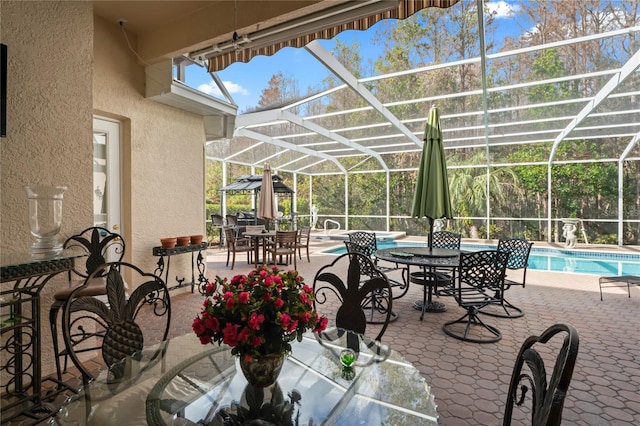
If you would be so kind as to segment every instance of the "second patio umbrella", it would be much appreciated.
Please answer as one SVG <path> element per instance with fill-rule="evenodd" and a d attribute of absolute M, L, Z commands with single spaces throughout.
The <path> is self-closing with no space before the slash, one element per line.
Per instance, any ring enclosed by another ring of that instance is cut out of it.
<path fill-rule="evenodd" d="M 265 163 L 263 173 L 262 183 L 260 189 L 258 209 L 258 217 L 267 220 L 267 229 L 269 228 L 268 223 L 276 217 L 276 205 L 271 171 L 269 163 Z"/>
<path fill-rule="evenodd" d="M 448 183 L 447 172 L 439 114 L 436 107 L 432 106 L 429 112 L 424 135 L 424 144 L 415 189 L 412 207 L 412 217 L 422 218 L 427 216 L 429 223 L 429 250 L 432 250 L 433 230 L 434 220 L 442 218 L 453 218 Z"/>

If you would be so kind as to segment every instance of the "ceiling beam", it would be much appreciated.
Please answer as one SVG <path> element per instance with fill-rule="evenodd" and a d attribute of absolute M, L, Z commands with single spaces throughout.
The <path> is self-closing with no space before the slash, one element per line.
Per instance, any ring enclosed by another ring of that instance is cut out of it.
<path fill-rule="evenodd" d="M 317 41 L 313 41 L 304 48 L 326 67 L 330 71 L 345 83 L 391 123 L 395 127 L 409 139 L 415 143 L 418 147 L 422 148 L 423 142 L 419 139 L 396 117 L 360 82 L 329 52 Z"/>

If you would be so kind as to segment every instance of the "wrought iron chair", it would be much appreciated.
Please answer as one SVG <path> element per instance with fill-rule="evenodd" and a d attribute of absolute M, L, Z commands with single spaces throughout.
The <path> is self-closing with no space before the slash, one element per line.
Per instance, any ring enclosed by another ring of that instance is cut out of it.
<path fill-rule="evenodd" d="M 233 228 L 223 227 L 224 231 L 227 245 L 227 259 L 226 266 L 229 266 L 229 261 L 231 256 L 232 261 L 231 266 L 231 270 L 233 270 L 235 263 L 236 253 L 240 253 L 244 252 L 247 253 L 247 263 L 251 264 L 251 256 L 254 250 L 254 246 L 253 246 L 250 238 L 241 237 L 237 237 Z"/>
<path fill-rule="evenodd" d="M 374 340 L 380 341 L 391 319 L 392 307 L 391 287 L 388 279 L 384 273 L 380 271 L 363 279 L 362 270 L 375 270 L 376 268 L 370 257 L 359 253 L 352 252 L 341 255 L 330 264 L 323 267 L 318 271 L 314 279 L 313 288 L 316 298 L 313 306 L 326 304 L 331 307 L 330 301 L 336 297 L 339 303 L 335 318 L 335 326 L 362 334 L 366 332 L 367 320 L 365 311 L 371 309 L 369 304 L 372 299 L 379 301 L 377 307 L 384 312 L 384 319 Z M 341 279 L 346 268 L 346 283 Z"/>
<path fill-rule="evenodd" d="M 521 238 L 511 238 L 509 239 L 500 239 L 498 243 L 497 250 L 509 253 L 509 259 L 507 265 L 507 269 L 512 270 L 522 270 L 522 281 L 516 281 L 505 278 L 505 282 L 504 291 L 508 290 L 512 285 L 519 285 L 525 288 L 526 278 L 526 273 L 528 265 L 528 259 L 533 243 Z M 508 302 L 503 294 L 495 296 L 501 303 L 488 305 L 480 312 L 484 314 L 502 318 L 518 318 L 524 316 L 524 311 Z"/>
<path fill-rule="evenodd" d="M 301 261 L 302 259 L 302 250 L 305 249 L 308 262 L 310 262 L 309 248 L 310 238 L 310 234 L 311 228 L 308 226 L 304 226 L 299 230 L 298 239 L 296 243 L 296 247 L 298 250 L 298 254 Z"/>
<path fill-rule="evenodd" d="M 126 374 L 124 359 L 130 357 L 140 361 L 150 362 L 160 354 L 156 350 L 144 356 L 142 351 L 145 347 L 161 343 L 167 339 L 171 316 L 169 293 L 163 280 L 158 276 L 144 272 L 134 265 L 124 262 L 112 262 L 101 265 L 85 280 L 84 284 L 73 291 L 63 307 L 62 331 L 66 349 L 75 367 L 80 371 L 85 387 L 95 376 L 92 372 L 96 367 L 91 368 L 80 360 L 78 354 L 89 351 L 100 350 L 102 359 L 110 377 L 114 382 L 123 379 Z M 93 296 L 83 295 L 83 291 L 96 277 L 105 277 L 107 284 L 107 303 Z M 127 299 L 123 275 L 127 276 L 135 288 Z M 92 366 L 98 359 L 92 359 Z M 148 318 L 143 321 L 137 321 L 143 318 Z"/>
<path fill-rule="evenodd" d="M 422 285 L 426 287 L 434 282 L 436 283 L 435 288 L 439 288 L 436 292 L 437 295 L 452 296 L 454 290 L 455 270 L 439 268 L 432 272 L 421 270 L 412 273 L 410 279 L 411 283 Z M 461 240 L 461 234 L 449 231 L 434 231 L 433 236 L 432 247 L 453 250 L 460 250 Z M 414 304 L 414 308 L 421 310 L 423 306 L 421 301 L 417 301 L 421 303 Z"/>
<path fill-rule="evenodd" d="M 76 267 L 70 271 L 68 276 L 69 286 L 55 293 L 53 302 L 49 311 L 49 317 L 53 346 L 57 380 L 60 384 L 62 380 L 62 372 L 67 370 L 68 356 L 66 349 L 60 350 L 58 331 L 58 313 L 70 297 L 93 296 L 107 295 L 106 271 L 98 268 L 109 260 L 116 261 L 121 261 L 125 253 L 126 244 L 120 235 L 112 232 L 102 227 L 90 227 L 75 235 L 68 238 L 62 247 L 81 251 L 88 255 L 84 257 L 77 258 L 75 263 Z M 64 357 L 64 364 L 61 369 L 60 359 Z M 92 280 L 86 280 L 92 275 Z"/>
<path fill-rule="evenodd" d="M 291 263 L 289 259 L 293 257 L 294 269 L 297 269 L 297 248 L 296 246 L 298 238 L 298 230 L 292 231 L 277 231 L 272 243 L 266 247 L 266 252 L 270 253 L 272 263 L 276 264 L 278 257 L 287 257 L 287 264 Z"/>
<path fill-rule="evenodd" d="M 401 271 L 402 280 L 401 282 L 393 279 L 389 279 L 390 285 L 394 291 L 393 298 L 397 299 L 405 295 L 409 287 L 409 283 L 407 275 L 407 267 L 396 265 L 391 267 L 389 266 L 380 265 L 374 254 L 378 249 L 377 244 L 377 240 L 375 232 L 359 231 L 349 232 L 349 242 L 361 246 L 357 251 L 370 257 L 374 263 L 375 267 L 386 274 L 395 271 Z"/>
<path fill-rule="evenodd" d="M 530 394 L 532 402 L 530 409 L 532 426 L 556 426 L 561 424 L 563 407 L 568 388 L 571 380 L 579 348 L 579 336 L 577 332 L 572 326 L 564 324 L 555 324 L 538 336 L 532 336 L 526 339 L 519 351 L 511 377 L 503 422 L 503 426 L 510 426 L 511 424 L 514 406 L 522 406 L 526 400 L 527 391 L 531 390 Z M 565 335 L 557 355 L 551 376 L 547 377 L 543 356 L 536 350 L 537 344 L 547 344 L 554 336 L 563 334 Z"/>
<path fill-rule="evenodd" d="M 496 327 L 486 324 L 478 315 L 482 308 L 491 303 L 501 303 L 495 296 L 504 294 L 504 278 L 509 255 L 508 253 L 495 250 L 486 250 L 474 252 L 464 252 L 460 253 L 459 269 L 456 288 L 453 294 L 459 305 L 467 311 L 462 317 L 445 323 L 442 327 L 444 333 L 457 339 L 479 343 L 486 343 L 495 342 L 501 339 L 501 333 Z"/>

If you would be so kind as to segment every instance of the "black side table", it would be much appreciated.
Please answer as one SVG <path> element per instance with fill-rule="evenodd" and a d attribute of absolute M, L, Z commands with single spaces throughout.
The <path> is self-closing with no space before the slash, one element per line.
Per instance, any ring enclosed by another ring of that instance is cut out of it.
<path fill-rule="evenodd" d="M 194 293 L 194 286 L 198 286 L 199 292 L 204 295 L 206 291 L 206 286 L 208 282 L 205 276 L 205 268 L 204 257 L 201 250 L 205 250 L 208 246 L 208 242 L 201 242 L 203 243 L 184 246 L 178 246 L 171 248 L 153 247 L 153 256 L 158 256 L 160 257 L 157 263 L 157 267 L 154 273 L 160 277 L 165 272 L 165 282 L 169 290 L 171 290 L 189 285 L 191 286 L 191 293 Z M 172 256 L 177 255 L 186 254 L 191 252 L 191 259 L 192 273 L 191 282 L 185 283 L 185 276 L 181 279 L 176 275 L 177 285 L 169 286 L 168 275 L 169 277 L 170 261 Z M 198 277 L 196 282 L 195 273 L 197 267 Z M 165 255 L 167 257 L 166 270 L 164 259 Z M 199 254 L 194 258 L 196 252 Z"/>

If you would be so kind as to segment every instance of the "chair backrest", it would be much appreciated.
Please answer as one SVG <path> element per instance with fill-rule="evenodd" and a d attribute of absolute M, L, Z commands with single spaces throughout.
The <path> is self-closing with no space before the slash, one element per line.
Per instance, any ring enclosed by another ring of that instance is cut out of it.
<path fill-rule="evenodd" d="M 502 293 L 509 254 L 496 250 L 482 250 L 484 251 L 466 252 L 461 252 L 459 260 L 458 285 L 455 291 L 456 296 L 462 300 L 466 294 L 473 298 L 473 294 L 462 290 L 463 286 L 472 287 L 479 291 L 499 291 Z"/>
<path fill-rule="evenodd" d="M 228 214 L 225 216 L 226 220 L 226 225 L 229 227 L 237 227 L 238 225 L 238 219 L 236 215 L 232 215 Z"/>
<path fill-rule="evenodd" d="M 281 231 L 277 230 L 276 233 L 276 237 L 275 241 L 278 248 L 295 249 L 296 244 L 298 239 L 298 230 L 288 231 Z"/>
<path fill-rule="evenodd" d="M 531 398 L 531 426 L 553 426 L 561 424 L 564 401 L 572 376 L 579 348 L 579 337 L 577 332 L 572 326 L 564 324 L 555 324 L 538 336 L 532 336 L 526 339 L 519 351 L 511 377 L 503 422 L 503 426 L 510 426 L 514 405 L 519 406 L 523 405 L 528 391 Z M 544 359 L 535 347 L 546 344 L 557 334 L 563 334 L 564 338 L 557 355 L 551 376 L 547 378 Z"/>
<path fill-rule="evenodd" d="M 238 244 L 238 239 L 235 233 L 235 229 L 230 227 L 224 227 L 224 229 L 227 245 L 229 249 L 233 250 L 235 249 L 237 244 Z M 241 241 L 245 241 L 244 237 L 243 239 L 242 237 Z"/>
<path fill-rule="evenodd" d="M 124 366 L 120 361 L 127 357 L 142 358 L 142 348 L 163 342 L 167 339 L 171 317 L 170 300 L 168 290 L 162 278 L 153 274 L 144 272 L 134 265 L 124 262 L 110 262 L 99 267 L 70 295 L 63 309 L 62 327 L 65 344 L 73 363 L 82 374 L 85 383 L 94 376 L 91 372 L 80 360 L 77 354 L 90 350 L 101 349 L 103 361 L 115 380 L 125 375 Z M 106 276 L 107 286 L 107 303 L 93 296 L 84 296 L 76 297 L 75 293 L 81 291 L 90 281 L 99 276 Z M 126 298 L 125 282 L 122 276 L 128 276 L 130 286 L 136 286 L 129 298 Z"/>
<path fill-rule="evenodd" d="M 386 311 L 386 316 L 375 339 L 379 341 L 382 337 L 391 319 L 392 309 L 391 287 L 385 274 L 379 271 L 377 275 L 372 278 L 362 280 L 360 263 L 369 263 L 369 268 L 375 269 L 373 262 L 368 256 L 354 252 L 341 255 L 330 264 L 323 267 L 318 271 L 314 279 L 313 288 L 316 298 L 314 302 L 314 306 L 327 303 L 335 296 L 341 304 L 336 312 L 335 323 L 337 327 L 354 331 L 365 335 L 366 327 L 366 316 L 362 307 L 375 298 L 376 308 Z M 345 276 L 346 269 L 346 284 L 340 277 Z"/>
<path fill-rule="evenodd" d="M 362 255 L 367 258 L 367 261 L 360 257 L 357 257 L 360 268 L 360 272 L 362 276 L 371 277 L 378 276 L 380 272 L 377 268 L 374 262 L 369 253 L 369 247 L 365 246 L 349 241 L 344 241 L 347 251 L 347 253 L 358 253 Z"/>
<path fill-rule="evenodd" d="M 110 261 L 121 261 L 124 257 L 126 245 L 124 241 L 120 235 L 109 231 L 108 229 L 101 227 L 89 227 L 81 232 L 68 238 L 62 246 L 66 249 L 76 249 L 81 250 L 88 255 L 85 257 L 76 259 L 76 265 L 84 265 L 84 267 L 75 267 L 72 272 L 85 279 L 92 274 L 102 265 Z M 105 270 L 101 269 L 101 274 L 106 274 Z M 104 275 L 96 275 L 97 279 Z"/>
<path fill-rule="evenodd" d="M 433 233 L 433 242 L 432 247 L 437 248 L 441 248 L 455 250 L 459 250 L 461 242 L 461 234 L 448 231 L 437 231 Z"/>
<path fill-rule="evenodd" d="M 348 234 L 349 238 L 349 242 L 362 246 L 364 251 L 363 252 L 369 256 L 372 256 L 377 250 L 377 241 L 375 232 L 359 231 L 355 231 Z"/>
<path fill-rule="evenodd" d="M 246 232 L 254 233 L 257 232 L 261 232 L 266 229 L 265 228 L 264 225 L 247 225 L 246 228 Z"/>
<path fill-rule="evenodd" d="M 304 244 L 309 245 L 310 235 L 311 230 L 310 226 L 304 226 L 300 228 L 298 235 L 298 243 L 300 244 Z"/>
<path fill-rule="evenodd" d="M 508 269 L 526 269 L 528 265 L 528 260 L 533 243 L 521 238 L 512 238 L 508 239 L 500 239 L 497 248 L 498 251 L 504 251 L 509 253 L 509 260 L 507 266 Z"/>
<path fill-rule="evenodd" d="M 212 214 L 212 222 L 214 226 L 220 227 L 224 226 L 224 218 L 220 215 L 216 214 Z"/>

